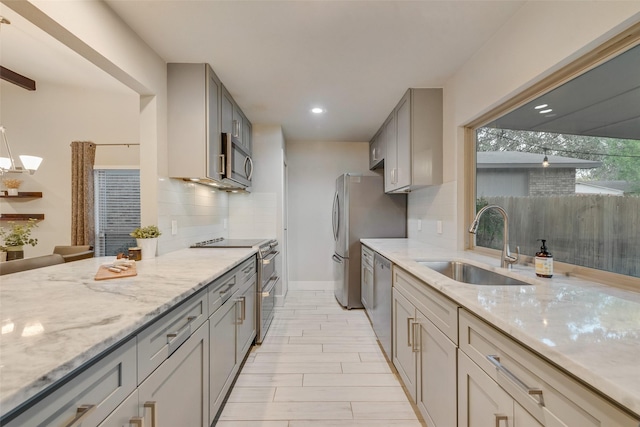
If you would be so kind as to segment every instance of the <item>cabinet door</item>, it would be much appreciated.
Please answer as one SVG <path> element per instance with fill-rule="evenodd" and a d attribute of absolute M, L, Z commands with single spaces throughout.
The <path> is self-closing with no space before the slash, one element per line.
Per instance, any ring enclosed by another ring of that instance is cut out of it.
<path fill-rule="evenodd" d="M 230 133 L 234 134 L 234 116 L 234 107 L 235 103 L 232 97 L 225 87 L 223 85 L 222 89 L 221 112 L 221 133 Z"/>
<path fill-rule="evenodd" d="M 234 295 L 212 315 L 209 321 L 210 333 L 210 405 L 209 412 L 210 418 L 209 422 L 212 423 L 232 382 L 237 369 L 238 362 L 236 357 L 237 349 L 236 320 L 238 316 L 237 305 Z"/>
<path fill-rule="evenodd" d="M 504 427 L 515 427 L 513 413 L 514 402 L 512 398 L 501 388 L 481 369 L 461 351 L 458 351 L 458 427 L 485 427 L 489 426 Z"/>
<path fill-rule="evenodd" d="M 372 315 L 373 303 L 373 270 L 372 266 L 368 263 L 364 261 L 365 253 L 363 253 L 363 259 L 361 271 L 361 299 L 362 303 L 368 314 L 371 320 Z"/>
<path fill-rule="evenodd" d="M 386 146 L 385 153 L 384 180 L 385 184 L 385 192 L 389 192 L 397 189 L 397 158 L 396 128 L 395 130 L 396 124 L 395 115 L 392 113 L 387 119 L 383 127 L 383 144 Z"/>
<path fill-rule="evenodd" d="M 396 169 L 397 169 L 394 188 L 398 189 L 411 185 L 411 94 L 409 89 L 396 108 L 395 113 L 396 120 L 395 135 L 397 156 L 396 163 Z"/>
<path fill-rule="evenodd" d="M 210 67 L 207 65 L 207 114 L 208 118 L 207 125 L 207 130 L 208 134 L 207 141 L 208 160 L 207 165 L 207 177 L 217 180 L 221 178 L 221 162 L 222 146 L 220 120 L 222 95 L 222 84 Z"/>
<path fill-rule="evenodd" d="M 420 349 L 418 356 L 417 395 L 417 405 L 429 426 L 434 427 L 440 427 L 455 426 L 456 422 L 457 364 L 457 348 L 454 343 L 419 311 L 417 311 L 418 322 L 420 326 L 417 345 Z"/>
<path fill-rule="evenodd" d="M 170 357 L 139 386 L 139 407 L 145 419 L 153 425 L 161 426 L 206 427 L 210 426 L 208 418 L 209 388 L 205 379 L 209 374 L 209 362 L 208 321 L 201 326 Z M 157 424 L 152 423 L 154 418 Z"/>
<path fill-rule="evenodd" d="M 242 131 L 243 144 L 251 155 L 252 153 L 252 125 L 250 121 L 243 114 Z"/>
<path fill-rule="evenodd" d="M 254 274 L 244 287 L 236 301 L 239 303 L 237 329 L 238 327 L 238 338 L 237 359 L 239 363 L 241 362 L 251 346 L 255 337 L 256 331 L 256 287 L 257 275 Z"/>
<path fill-rule="evenodd" d="M 142 420 L 139 416 L 139 405 L 138 390 L 136 389 L 127 399 L 106 418 L 103 422 L 98 425 L 98 427 L 132 427 L 136 426 L 135 419 Z"/>
<path fill-rule="evenodd" d="M 393 319 L 393 363 L 396 368 L 408 391 L 414 402 L 416 401 L 416 351 L 414 351 L 415 345 L 414 326 L 416 319 L 416 311 L 414 306 L 399 292 L 393 288 L 393 303 L 392 307 Z"/>
<path fill-rule="evenodd" d="M 380 129 L 371 141 L 369 149 L 369 168 L 372 170 L 378 168 L 385 159 L 385 147 L 383 129 Z"/>

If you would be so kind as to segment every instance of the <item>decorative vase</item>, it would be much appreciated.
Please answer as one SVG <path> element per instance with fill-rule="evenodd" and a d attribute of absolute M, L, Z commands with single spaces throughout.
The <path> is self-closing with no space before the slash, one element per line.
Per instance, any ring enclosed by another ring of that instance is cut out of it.
<path fill-rule="evenodd" d="M 20 259 L 24 259 L 24 255 L 23 246 L 7 246 L 6 259 L 8 261 Z"/>
<path fill-rule="evenodd" d="M 142 260 L 155 258 L 157 249 L 157 238 L 136 238 L 137 246 L 141 248 L 142 255 Z"/>
<path fill-rule="evenodd" d="M 8 188 L 7 190 L 8 196 L 18 196 L 18 189 L 16 188 Z"/>

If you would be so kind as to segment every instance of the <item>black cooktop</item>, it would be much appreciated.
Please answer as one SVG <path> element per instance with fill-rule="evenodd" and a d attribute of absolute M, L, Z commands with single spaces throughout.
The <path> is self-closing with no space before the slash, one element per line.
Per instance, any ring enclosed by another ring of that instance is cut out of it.
<path fill-rule="evenodd" d="M 190 247 L 193 248 L 249 248 L 261 244 L 269 239 L 231 239 L 217 238 L 196 243 Z"/>

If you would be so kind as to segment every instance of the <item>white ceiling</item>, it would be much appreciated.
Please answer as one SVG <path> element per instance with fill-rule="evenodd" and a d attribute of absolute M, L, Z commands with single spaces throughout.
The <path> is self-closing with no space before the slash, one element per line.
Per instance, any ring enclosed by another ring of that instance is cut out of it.
<path fill-rule="evenodd" d="M 128 0 L 106 0 L 112 9 L 155 51 L 167 62 L 209 62 L 252 123 L 281 123 L 288 140 L 350 141 L 369 141 L 408 87 L 440 87 L 523 5 L 523 1 L 300 1 Z M 315 105 L 327 109 L 323 116 L 313 116 L 309 111 Z"/>

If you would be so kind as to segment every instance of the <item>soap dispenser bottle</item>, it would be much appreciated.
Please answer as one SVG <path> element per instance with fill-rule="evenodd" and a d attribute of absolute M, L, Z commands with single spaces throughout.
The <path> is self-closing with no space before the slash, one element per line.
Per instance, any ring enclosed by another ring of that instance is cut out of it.
<path fill-rule="evenodd" d="M 540 251 L 535 254 L 535 272 L 538 277 L 551 278 L 553 274 L 553 258 L 551 253 L 547 249 L 546 244 L 546 240 L 540 238 L 542 245 Z"/>

